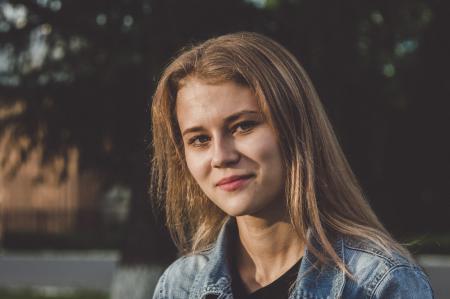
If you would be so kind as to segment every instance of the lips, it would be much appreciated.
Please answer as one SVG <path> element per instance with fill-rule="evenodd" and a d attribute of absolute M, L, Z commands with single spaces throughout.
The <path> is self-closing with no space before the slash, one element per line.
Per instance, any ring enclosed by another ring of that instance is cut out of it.
<path fill-rule="evenodd" d="M 235 176 L 231 176 L 220 180 L 216 185 L 218 187 L 226 191 L 232 191 L 236 190 L 242 186 L 247 182 L 248 182 L 250 178 L 254 176 L 255 175 L 249 174 L 251 175 Z"/>

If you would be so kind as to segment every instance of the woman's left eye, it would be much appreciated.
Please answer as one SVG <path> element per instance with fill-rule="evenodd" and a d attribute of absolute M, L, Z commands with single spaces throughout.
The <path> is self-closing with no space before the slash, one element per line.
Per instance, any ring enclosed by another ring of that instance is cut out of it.
<path fill-rule="evenodd" d="M 232 129 L 233 133 L 237 132 L 238 133 L 245 133 L 250 131 L 255 127 L 257 123 L 254 121 L 244 121 L 235 125 Z"/>

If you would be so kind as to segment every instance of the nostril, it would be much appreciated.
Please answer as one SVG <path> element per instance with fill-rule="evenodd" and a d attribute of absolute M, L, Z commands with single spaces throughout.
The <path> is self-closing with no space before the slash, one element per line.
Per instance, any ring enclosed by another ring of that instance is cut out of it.
<path fill-rule="evenodd" d="M 214 139 L 212 158 L 212 166 L 218 168 L 223 167 L 227 167 L 234 164 L 238 162 L 240 158 L 240 154 L 236 148 L 234 142 L 231 138 L 226 138 L 226 136 L 219 136 Z"/>
<path fill-rule="evenodd" d="M 234 151 L 228 151 L 219 153 L 215 153 L 212 162 L 213 167 L 225 167 L 234 164 L 238 162 L 240 158 L 240 156 L 238 152 L 233 150 Z"/>

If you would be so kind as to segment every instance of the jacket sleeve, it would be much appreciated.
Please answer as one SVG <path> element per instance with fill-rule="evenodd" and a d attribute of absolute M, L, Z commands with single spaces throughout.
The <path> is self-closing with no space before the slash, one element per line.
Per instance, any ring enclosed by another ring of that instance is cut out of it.
<path fill-rule="evenodd" d="M 407 266 L 397 266 L 386 273 L 374 290 L 371 299 L 399 299 L 403 298 L 416 299 L 434 299 L 432 288 L 427 277 L 420 269 Z"/>
<path fill-rule="evenodd" d="M 153 295 L 153 299 L 160 299 L 167 298 L 166 294 L 165 293 L 165 282 L 167 274 L 167 269 L 161 276 L 158 281 L 155 287 Z"/>

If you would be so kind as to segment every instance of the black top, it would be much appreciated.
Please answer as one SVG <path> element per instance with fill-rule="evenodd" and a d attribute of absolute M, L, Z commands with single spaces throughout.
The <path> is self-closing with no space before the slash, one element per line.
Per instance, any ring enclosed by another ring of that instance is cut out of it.
<path fill-rule="evenodd" d="M 301 261 L 301 258 L 297 263 L 290 268 L 290 269 L 277 279 L 268 285 L 259 289 L 252 293 L 248 294 L 246 289 L 236 268 L 237 267 L 233 267 L 232 276 L 232 285 L 233 297 L 236 299 L 271 299 L 275 298 L 280 299 L 287 299 L 289 296 L 289 291 L 291 287 L 295 282 L 298 274 Z"/>

